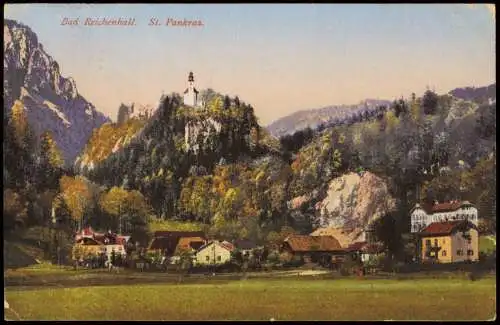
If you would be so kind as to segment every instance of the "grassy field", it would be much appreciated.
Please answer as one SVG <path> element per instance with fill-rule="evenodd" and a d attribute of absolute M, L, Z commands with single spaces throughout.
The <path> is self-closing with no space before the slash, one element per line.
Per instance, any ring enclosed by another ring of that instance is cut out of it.
<path fill-rule="evenodd" d="M 156 220 L 151 220 L 148 225 L 149 230 L 150 232 L 161 231 L 198 231 L 202 230 L 202 224 L 194 222 L 184 222 L 169 220 L 164 220 L 158 219 Z"/>
<path fill-rule="evenodd" d="M 356 279 L 316 280 L 277 279 L 273 280 L 258 279 L 201 284 L 138 284 L 111 286 L 25 290 L 6 288 L 6 298 L 13 310 L 24 320 L 268 320 L 272 318 L 276 320 L 483 320 L 492 319 L 496 313 L 496 283 L 494 278 L 485 278 L 475 282 L 458 279 L 371 280 Z M 11 311 L 6 310 L 6 318 L 18 319 Z"/>
<path fill-rule="evenodd" d="M 479 239 L 479 250 L 484 253 L 489 253 L 493 252 L 496 248 L 496 238 L 493 236 L 480 236 Z"/>

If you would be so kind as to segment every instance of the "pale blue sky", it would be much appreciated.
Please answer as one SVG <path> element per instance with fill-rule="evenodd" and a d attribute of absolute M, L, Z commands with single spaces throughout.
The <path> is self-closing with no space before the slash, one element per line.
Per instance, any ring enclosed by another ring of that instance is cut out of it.
<path fill-rule="evenodd" d="M 17 20 L 31 27 L 48 53 L 59 62 L 63 76 L 74 78 L 79 91 L 100 110 L 114 119 L 120 102 L 156 103 L 162 92 L 183 91 L 186 86 L 188 71 L 194 72 L 198 88 L 210 88 L 234 96 L 252 104 L 262 124 L 299 110 L 326 106 L 332 104 L 352 104 L 366 98 L 390 99 L 413 92 L 421 94 L 428 85 L 442 92 L 461 86 L 481 86 L 495 82 L 495 15 L 484 5 L 477 6 L 434 4 L 423 5 L 337 4 L 273 4 L 145 5 L 122 5 L 16 4 L 5 6 L 5 17 Z M 137 27 L 100 26 L 60 26 L 63 17 L 84 19 L 88 17 L 136 18 Z M 155 27 L 147 25 L 151 17 L 202 20 L 204 27 Z"/>

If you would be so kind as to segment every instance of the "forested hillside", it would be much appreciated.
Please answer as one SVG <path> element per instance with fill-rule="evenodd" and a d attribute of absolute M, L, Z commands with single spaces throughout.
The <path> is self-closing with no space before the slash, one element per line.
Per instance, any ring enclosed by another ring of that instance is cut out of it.
<path fill-rule="evenodd" d="M 351 123 L 339 123 L 312 130 L 302 131 L 279 140 L 269 135 L 259 126 L 251 105 L 242 102 L 238 99 L 211 92 L 207 105 L 202 110 L 184 106 L 179 95 L 175 94 L 162 98 L 160 106 L 149 119 L 131 118 L 119 124 L 106 124 L 96 130 L 77 162 L 74 175 L 44 173 L 39 184 L 50 184 L 51 194 L 46 205 L 37 211 L 48 217 L 53 206 L 58 220 L 73 229 L 89 223 L 95 228 L 122 230 L 146 241 L 149 223 L 159 219 L 198 223 L 208 234 L 229 239 L 250 238 L 259 241 L 275 241 L 291 232 L 310 233 L 318 226 L 318 221 L 349 225 L 350 221 L 375 222 L 379 238 L 395 251 L 401 246 L 402 234 L 408 231 L 409 211 L 417 201 L 468 199 L 479 207 L 483 228 L 496 231 L 496 101 L 481 104 L 427 91 L 422 97 L 401 98 Z M 3 193 L 9 201 L 7 215 L 12 216 L 25 208 L 20 202 L 34 202 L 34 197 L 25 196 L 31 185 L 28 181 L 17 184 L 23 177 L 10 177 L 11 173 L 22 173 L 24 162 L 4 173 L 10 188 Z M 394 205 L 381 201 L 378 206 L 370 206 L 369 201 L 389 195 L 394 198 Z M 339 199 L 340 205 L 335 213 L 326 213 L 324 207 Z M 13 115 L 10 124 L 23 135 L 23 124 Z M 51 152 L 51 165 L 57 164 L 57 151 L 48 144 L 44 150 Z M 358 195 L 343 202 L 341 191 Z M 380 218 L 376 220 L 367 217 L 373 209 Z M 367 172 L 368 177 L 354 177 Z M 10 140 L 9 145 L 14 146 L 18 142 Z M 53 174 L 50 182 L 43 179 Z"/>
<path fill-rule="evenodd" d="M 317 215 L 316 203 L 325 198 L 326 184 L 332 175 L 331 168 L 341 166 L 337 172 L 344 173 L 349 170 L 361 172 L 370 171 L 386 180 L 391 193 L 396 200 L 396 210 L 385 218 L 385 235 L 390 236 L 409 232 L 409 212 L 416 202 L 428 202 L 458 199 L 472 201 L 478 206 L 483 229 L 496 230 L 496 103 L 478 105 L 477 103 L 458 99 L 450 95 L 439 96 L 431 91 L 427 91 L 422 98 L 401 99 L 394 102 L 384 114 L 375 119 L 347 126 L 339 125 L 328 129 L 303 132 L 282 140 L 290 152 L 288 156 L 294 157 L 291 165 L 295 175 L 288 195 L 312 197 L 301 209 L 302 214 Z M 306 144 L 298 150 L 289 144 L 294 137 Z M 391 244 L 396 248 L 401 237 L 397 237 Z M 329 217 L 333 220 L 346 217 L 338 215 Z M 335 148 L 338 152 L 332 156 L 330 148 Z"/>

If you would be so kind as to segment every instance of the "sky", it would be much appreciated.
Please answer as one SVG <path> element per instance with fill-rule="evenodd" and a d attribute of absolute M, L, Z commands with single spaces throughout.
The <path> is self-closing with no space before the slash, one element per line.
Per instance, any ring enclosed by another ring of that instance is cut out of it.
<path fill-rule="evenodd" d="M 336 104 L 354 104 L 368 98 L 391 99 L 402 96 L 421 95 L 429 86 L 441 94 L 459 86 L 484 86 L 496 82 L 495 41 L 495 5 L 433 4 L 144 4 L 9 4 L 4 7 L 4 17 L 16 20 L 30 27 L 37 35 L 44 48 L 59 64 L 62 76 L 75 79 L 78 92 L 114 121 L 120 103 L 156 104 L 162 93 L 183 92 L 187 85 L 188 72 L 193 71 L 197 89 L 211 88 L 221 93 L 235 96 L 252 105 L 262 126 L 298 110 L 318 108 Z M 136 26 L 83 26 L 85 18 L 135 18 Z M 176 20 L 202 20 L 203 26 L 194 27 L 164 26 L 147 26 L 152 17 L 163 23 L 169 18 Z M 60 25 L 64 18 L 79 19 L 79 25 Z"/>

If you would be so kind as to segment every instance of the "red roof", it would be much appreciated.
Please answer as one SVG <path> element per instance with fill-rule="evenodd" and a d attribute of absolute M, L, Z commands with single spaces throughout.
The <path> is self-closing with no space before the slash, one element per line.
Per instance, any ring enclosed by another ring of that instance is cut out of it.
<path fill-rule="evenodd" d="M 233 251 L 235 248 L 235 247 L 232 243 L 225 241 L 219 242 L 221 241 L 210 241 L 198 248 L 198 250 L 201 250 L 213 244 L 214 243 L 218 243 L 219 245 L 220 246 L 229 251 Z"/>
<path fill-rule="evenodd" d="M 458 228 L 458 226 L 463 226 L 467 225 L 469 227 L 475 228 L 475 226 L 469 222 L 468 221 L 460 220 L 453 220 L 455 221 L 436 222 L 429 225 L 421 231 L 421 234 L 430 235 L 448 235 Z"/>
<path fill-rule="evenodd" d="M 451 201 L 453 202 L 448 202 L 436 204 L 432 206 L 432 213 L 443 212 L 453 211 L 457 210 L 462 206 L 462 202 L 458 201 Z"/>
<path fill-rule="evenodd" d="M 199 237 L 181 237 L 178 242 L 177 249 L 196 249 L 204 245 L 205 241 L 203 238 Z"/>
<path fill-rule="evenodd" d="M 384 248 L 382 244 L 380 243 L 374 243 L 370 244 L 366 242 L 355 242 L 348 246 L 347 250 L 351 251 L 355 251 L 368 253 L 372 254 L 373 253 L 378 253 L 383 252 Z"/>
<path fill-rule="evenodd" d="M 82 230 L 82 235 L 86 236 L 90 236 L 94 234 L 94 230 L 90 227 L 87 227 Z"/>
<path fill-rule="evenodd" d="M 116 240 L 116 245 L 125 245 L 126 243 L 126 238 L 121 237 L 117 237 Z"/>
<path fill-rule="evenodd" d="M 421 208 L 428 214 L 430 214 L 442 212 L 448 212 L 455 211 L 462 207 L 462 206 L 466 206 L 473 205 L 468 201 L 461 201 L 455 200 L 453 201 L 446 202 L 442 203 L 433 204 L 427 204 L 425 203 L 421 205 L 417 204 L 415 208 Z"/>
<path fill-rule="evenodd" d="M 233 251 L 235 249 L 234 245 L 229 242 L 225 241 L 221 242 L 220 241 L 220 246 L 221 246 L 226 249 L 230 251 Z"/>

